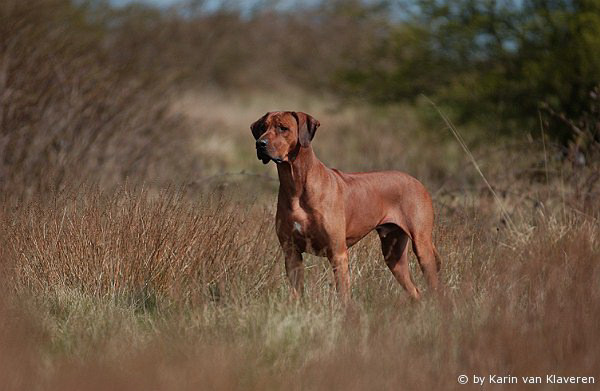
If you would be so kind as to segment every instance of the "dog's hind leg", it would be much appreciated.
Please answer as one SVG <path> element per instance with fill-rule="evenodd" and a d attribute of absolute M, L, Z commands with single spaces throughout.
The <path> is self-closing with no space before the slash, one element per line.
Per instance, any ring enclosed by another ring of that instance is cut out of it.
<path fill-rule="evenodd" d="M 413 237 L 413 250 L 416 255 L 422 271 L 431 289 L 437 290 L 438 286 L 438 277 L 437 273 L 440 268 L 440 260 L 432 241 L 431 234 L 423 234 Z"/>
<path fill-rule="evenodd" d="M 392 230 L 382 227 L 377 229 L 380 238 L 383 255 L 386 263 L 396 279 L 403 287 L 413 299 L 419 299 L 420 295 L 419 291 L 414 284 L 410 274 L 408 260 L 408 243 L 409 237 L 403 230 L 399 228 Z"/>

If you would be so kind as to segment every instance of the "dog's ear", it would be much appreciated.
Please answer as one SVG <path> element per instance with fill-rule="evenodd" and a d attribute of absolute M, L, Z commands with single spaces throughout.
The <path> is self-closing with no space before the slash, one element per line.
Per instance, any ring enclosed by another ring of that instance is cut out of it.
<path fill-rule="evenodd" d="M 265 132 L 265 121 L 269 114 L 268 112 L 260 118 L 258 120 L 251 124 L 250 128 L 252 132 L 253 137 L 257 140 L 259 139 L 261 135 Z"/>
<path fill-rule="evenodd" d="M 305 113 L 301 112 L 292 112 L 292 114 L 295 118 L 297 122 L 298 126 L 298 137 L 301 147 L 308 147 L 315 134 L 317 129 L 320 125 L 320 122 L 311 116 Z"/>

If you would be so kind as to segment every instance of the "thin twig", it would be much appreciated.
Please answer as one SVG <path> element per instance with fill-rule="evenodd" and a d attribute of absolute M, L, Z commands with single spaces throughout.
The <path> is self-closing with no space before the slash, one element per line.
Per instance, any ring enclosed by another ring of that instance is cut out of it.
<path fill-rule="evenodd" d="M 512 229 L 516 229 L 516 227 L 504 206 L 502 201 L 497 194 L 483 173 L 473 155 L 470 151 L 463 138 L 447 116 L 442 112 L 434 102 L 425 95 L 423 95 L 436 110 L 445 122 L 471 162 L 498 204 L 505 219 Z"/>

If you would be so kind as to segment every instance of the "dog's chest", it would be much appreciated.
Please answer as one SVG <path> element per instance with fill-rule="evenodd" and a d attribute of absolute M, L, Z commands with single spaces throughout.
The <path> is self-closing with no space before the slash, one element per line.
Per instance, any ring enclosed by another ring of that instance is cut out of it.
<path fill-rule="evenodd" d="M 296 208 L 291 210 L 282 222 L 284 226 L 280 228 L 285 230 L 288 236 L 301 251 L 321 256 L 327 244 L 322 225 L 319 220 L 301 208 Z"/>

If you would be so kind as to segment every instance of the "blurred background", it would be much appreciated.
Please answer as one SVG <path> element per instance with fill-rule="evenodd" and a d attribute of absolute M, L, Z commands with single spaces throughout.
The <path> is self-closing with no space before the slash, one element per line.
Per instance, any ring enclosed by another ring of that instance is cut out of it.
<path fill-rule="evenodd" d="M 408 0 L 388 1 L 192 0 L 0 0 L 0 384 L 11 390 L 268 389 L 455 389 L 458 374 L 598 376 L 600 361 L 600 6 L 599 0 Z M 349 251 L 354 304 L 348 311 L 337 303 L 327 259 L 305 256 L 307 300 L 291 303 L 274 225 L 277 184 L 275 164 L 263 165 L 256 157 L 250 123 L 272 110 L 305 111 L 321 122 L 312 144 L 324 164 L 347 171 L 399 169 L 419 178 L 432 194 L 436 213 L 434 240 L 443 260 L 441 296 L 430 296 L 412 254 L 411 272 L 426 299 L 411 303 L 382 260 L 378 235 L 369 235 Z"/>
<path fill-rule="evenodd" d="M 315 141 L 318 155 L 327 163 L 348 170 L 400 168 L 418 176 L 435 190 L 465 186 L 465 158 L 430 99 L 454 122 L 487 170 L 502 171 L 507 154 L 496 157 L 491 151 L 501 147 L 525 160 L 517 172 L 535 181 L 557 161 L 570 169 L 589 168 L 598 158 L 600 104 L 600 6 L 597 1 L 543 0 L 461 0 L 351 1 L 87 0 L 4 0 L 0 6 L 0 189 L 22 197 L 89 182 L 108 188 L 125 183 L 178 184 L 195 187 L 246 179 L 241 171 L 273 175 L 255 160 L 248 125 L 268 110 L 306 110 L 323 124 Z M 538 152 L 534 158 L 523 150 L 533 145 Z"/>

